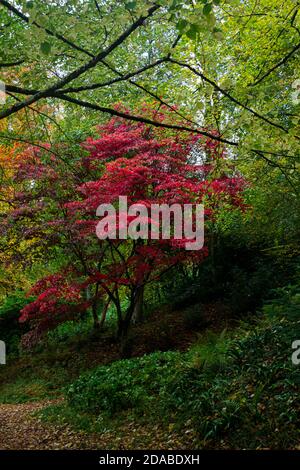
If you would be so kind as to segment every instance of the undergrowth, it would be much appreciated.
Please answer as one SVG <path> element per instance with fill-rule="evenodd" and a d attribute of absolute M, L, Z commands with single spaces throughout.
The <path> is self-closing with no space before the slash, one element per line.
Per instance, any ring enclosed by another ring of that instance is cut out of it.
<path fill-rule="evenodd" d="M 48 420 L 52 416 L 87 430 L 102 431 L 116 428 L 125 420 L 135 419 L 141 422 L 159 422 L 163 425 L 175 427 L 179 430 L 188 427 L 198 432 L 200 445 L 205 448 L 225 447 L 234 448 L 293 448 L 299 440 L 299 411 L 298 396 L 300 377 L 300 369 L 293 365 L 291 359 L 292 352 L 291 344 L 294 339 L 300 338 L 300 285 L 293 285 L 275 291 L 273 300 L 264 306 L 261 316 L 232 332 L 223 331 L 221 335 L 209 334 L 205 336 L 187 352 L 160 352 L 139 358 L 118 361 L 108 366 L 101 366 L 79 377 L 65 392 L 66 404 L 42 412 Z"/>

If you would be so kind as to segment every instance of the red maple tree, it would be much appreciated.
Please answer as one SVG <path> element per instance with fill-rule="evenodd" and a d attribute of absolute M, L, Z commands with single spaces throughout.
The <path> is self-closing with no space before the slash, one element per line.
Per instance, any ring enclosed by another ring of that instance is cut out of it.
<path fill-rule="evenodd" d="M 206 246 L 196 251 L 187 251 L 184 245 L 187 240 L 142 238 L 134 239 L 98 239 L 95 232 L 99 219 L 95 216 L 99 204 L 117 204 L 120 195 L 127 196 L 128 204 L 142 204 L 146 207 L 156 204 L 205 204 L 205 218 L 212 221 L 220 207 L 242 206 L 243 178 L 235 175 L 227 159 L 225 150 L 219 142 L 196 135 L 180 133 L 172 134 L 168 131 L 154 129 L 143 123 L 131 123 L 115 117 L 106 124 L 99 127 L 99 137 L 95 139 L 89 138 L 82 145 L 83 153 L 72 162 L 74 171 L 66 174 L 65 167 L 55 155 L 45 157 L 41 149 L 28 149 L 26 159 L 20 164 L 16 177 L 22 186 L 22 190 L 14 199 L 15 209 L 9 214 L 8 227 L 11 220 L 22 224 L 21 237 L 35 238 L 40 246 L 59 247 L 64 254 L 65 261 L 60 272 L 39 281 L 30 293 L 38 296 L 36 300 L 23 309 L 20 321 L 31 321 L 34 328 L 27 338 L 27 342 L 35 341 L 44 331 L 91 308 L 96 326 L 104 321 L 109 301 L 114 305 L 118 321 L 118 334 L 122 337 L 126 336 L 130 324 L 141 316 L 144 292 L 148 285 L 160 281 L 163 274 L 179 265 L 200 263 L 209 253 Z M 162 109 L 156 119 L 165 119 L 167 114 Z M 225 170 L 220 172 L 221 161 L 226 161 Z M 103 310 L 99 320 L 99 306 L 102 302 Z M 125 298 L 127 307 L 122 307 Z M 218 178 L 214 171 L 218 167 Z"/>

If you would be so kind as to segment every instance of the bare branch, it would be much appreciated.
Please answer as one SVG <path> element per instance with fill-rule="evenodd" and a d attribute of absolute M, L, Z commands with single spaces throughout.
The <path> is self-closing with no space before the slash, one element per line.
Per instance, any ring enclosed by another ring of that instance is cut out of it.
<path fill-rule="evenodd" d="M 96 7 L 97 10 L 101 18 L 102 18 L 101 10 L 97 0 L 94 0 Z"/>

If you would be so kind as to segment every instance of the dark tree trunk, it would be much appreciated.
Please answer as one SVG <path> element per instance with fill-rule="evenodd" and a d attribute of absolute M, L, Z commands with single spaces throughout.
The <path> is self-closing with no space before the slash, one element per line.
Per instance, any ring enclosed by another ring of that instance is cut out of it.
<path fill-rule="evenodd" d="M 92 305 L 92 312 L 94 323 L 94 329 L 96 329 L 96 330 L 100 328 L 100 323 L 98 315 L 98 297 L 97 299 L 99 289 L 99 285 L 97 282 L 95 290 L 95 294 L 94 299 Z"/>
<path fill-rule="evenodd" d="M 131 296 L 130 303 L 124 317 L 121 310 L 120 305 L 116 305 L 117 309 L 118 321 L 118 327 L 117 336 L 122 350 L 124 345 L 127 343 L 129 330 L 132 323 L 138 322 L 142 320 L 143 307 L 144 291 L 144 286 L 140 286 L 135 289 Z"/>
<path fill-rule="evenodd" d="M 104 304 L 102 312 L 101 317 L 99 324 L 100 327 L 102 327 L 106 319 L 107 312 L 110 304 L 110 300 L 108 299 Z"/>
<path fill-rule="evenodd" d="M 97 308 L 97 302 L 94 302 L 92 306 L 92 312 L 94 323 L 94 329 L 99 329 L 100 327 L 100 322 L 98 317 Z"/>
<path fill-rule="evenodd" d="M 135 295 L 134 302 L 134 306 L 131 320 L 133 324 L 141 323 L 143 320 L 143 313 L 144 293 L 144 286 L 141 286 L 137 288 Z"/>

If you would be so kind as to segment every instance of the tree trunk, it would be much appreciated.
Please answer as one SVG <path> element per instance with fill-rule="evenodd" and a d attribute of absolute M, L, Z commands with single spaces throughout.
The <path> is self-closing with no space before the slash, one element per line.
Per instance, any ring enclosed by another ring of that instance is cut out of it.
<path fill-rule="evenodd" d="M 96 329 L 96 330 L 100 328 L 100 322 L 98 317 L 97 308 L 97 302 L 95 301 L 92 306 L 92 312 L 94 323 L 94 329 Z"/>
<path fill-rule="evenodd" d="M 135 294 L 134 305 L 133 312 L 131 320 L 133 324 L 141 323 L 143 320 L 143 313 L 144 293 L 144 285 L 138 287 Z"/>
<path fill-rule="evenodd" d="M 94 329 L 99 329 L 100 325 L 100 323 L 97 310 L 98 310 L 98 297 L 97 299 L 99 289 L 99 285 L 97 282 L 95 290 L 95 294 L 94 299 L 92 305 L 92 313 L 94 321 Z"/>
<path fill-rule="evenodd" d="M 124 317 L 122 317 L 121 311 L 118 317 L 118 337 L 121 342 L 127 338 L 129 329 L 131 324 L 141 322 L 143 319 L 143 311 L 144 289 L 144 285 L 136 288 L 134 293 L 131 299 L 130 304 L 128 308 Z"/>
<path fill-rule="evenodd" d="M 121 358 L 130 358 L 132 354 L 133 346 L 132 338 L 130 338 L 129 331 L 130 325 L 130 321 L 132 317 L 132 313 L 131 316 L 127 310 L 127 312 L 125 318 L 123 319 L 121 323 L 119 323 L 119 334 L 118 336 L 119 340 L 120 354 Z"/>
<path fill-rule="evenodd" d="M 107 312 L 110 304 L 110 299 L 108 299 L 104 304 L 104 306 L 102 312 L 100 321 L 99 326 L 102 327 L 106 319 Z"/>

